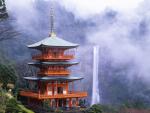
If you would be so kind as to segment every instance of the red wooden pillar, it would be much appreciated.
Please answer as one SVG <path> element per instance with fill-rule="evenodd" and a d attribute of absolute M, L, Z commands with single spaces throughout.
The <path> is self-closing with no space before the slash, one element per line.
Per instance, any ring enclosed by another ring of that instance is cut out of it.
<path fill-rule="evenodd" d="M 54 95 L 54 80 L 52 83 L 52 95 Z"/>
<path fill-rule="evenodd" d="M 56 99 L 56 108 L 58 108 L 58 99 Z"/>
<path fill-rule="evenodd" d="M 66 99 L 63 99 L 63 107 L 66 107 Z"/>
<path fill-rule="evenodd" d="M 50 107 L 52 107 L 51 103 L 52 105 L 52 100 L 50 98 L 49 100 L 50 104 L 49 102 Z"/>
<path fill-rule="evenodd" d="M 72 92 L 74 92 L 74 83 L 72 81 Z"/>
<path fill-rule="evenodd" d="M 80 99 L 76 98 L 76 106 L 79 106 L 79 100 Z"/>
<path fill-rule="evenodd" d="M 57 86 L 58 88 L 57 84 L 57 80 L 56 82 L 56 96 L 58 92 L 57 90 L 58 90 Z"/>
<path fill-rule="evenodd" d="M 72 98 L 69 98 L 69 106 L 71 109 L 72 105 Z"/>
<path fill-rule="evenodd" d="M 41 86 L 41 83 L 42 82 L 38 81 L 38 96 L 40 99 L 40 95 L 41 91 L 40 93 Z"/>
<path fill-rule="evenodd" d="M 50 106 L 52 109 L 52 99 L 50 99 Z"/>
<path fill-rule="evenodd" d="M 27 102 L 29 106 L 30 104 L 30 99 L 31 98 L 27 97 Z"/>
<path fill-rule="evenodd" d="M 48 95 L 48 82 L 46 82 L 46 95 Z"/>

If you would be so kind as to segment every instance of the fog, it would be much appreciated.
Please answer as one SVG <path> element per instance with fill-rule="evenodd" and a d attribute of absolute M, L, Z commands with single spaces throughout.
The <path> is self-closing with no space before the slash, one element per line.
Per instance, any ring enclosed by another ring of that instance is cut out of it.
<path fill-rule="evenodd" d="M 7 0 L 6 5 L 9 13 L 16 21 L 11 25 L 15 26 L 14 28 L 22 31 L 22 36 L 18 39 L 21 40 L 22 45 L 25 49 L 25 44 L 30 44 L 44 38 L 48 36 L 50 27 L 50 8 L 53 1 L 55 12 L 55 26 L 57 34 L 60 37 L 73 42 L 78 43 L 81 45 L 77 52 L 77 55 L 80 62 L 79 68 L 74 68 L 74 74 L 77 70 L 84 75 L 85 79 L 83 84 L 91 83 L 92 75 L 92 53 L 92 49 L 93 45 L 100 45 L 100 56 L 99 61 L 100 65 L 99 74 L 100 84 L 102 87 L 101 95 L 102 94 L 104 98 L 108 98 L 108 100 L 114 97 L 109 97 L 106 95 L 111 95 L 111 90 L 110 92 L 106 91 L 109 86 L 102 85 L 107 83 L 113 86 L 113 83 L 109 81 L 117 78 L 116 72 L 112 70 L 120 70 L 121 75 L 121 82 L 126 82 L 122 80 L 123 79 L 127 79 L 127 83 L 121 83 L 127 85 L 127 87 L 133 89 L 134 80 L 140 80 L 144 82 L 149 86 L 150 77 L 149 73 L 150 73 L 150 34 L 149 23 L 150 19 L 149 8 L 150 2 L 147 0 L 116 0 L 114 3 L 114 0 L 70 0 L 51 0 L 16 0 L 15 2 L 12 0 Z M 88 85 L 84 85 L 83 88 L 89 92 L 92 90 L 90 84 Z M 137 92 L 142 89 L 138 88 Z"/>

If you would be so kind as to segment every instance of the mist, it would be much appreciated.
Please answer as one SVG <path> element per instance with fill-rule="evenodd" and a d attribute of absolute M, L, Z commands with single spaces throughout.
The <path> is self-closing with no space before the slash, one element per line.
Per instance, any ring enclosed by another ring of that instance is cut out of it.
<path fill-rule="evenodd" d="M 148 88 L 150 79 L 150 72 L 150 30 L 149 23 L 150 19 L 149 8 L 150 2 L 147 0 L 125 0 L 127 1 L 120 0 L 116 0 L 116 3 L 112 0 L 91 0 L 87 1 L 83 0 L 62 0 L 61 2 L 58 0 L 18 0 L 15 1 L 11 0 L 6 0 L 6 5 L 11 18 L 15 18 L 16 21 L 12 23 L 15 29 L 20 30 L 22 34 L 18 40 L 21 48 L 26 48 L 26 44 L 30 44 L 42 39 L 48 36 L 50 27 L 49 23 L 50 19 L 50 9 L 52 1 L 53 1 L 54 5 L 55 13 L 55 24 L 56 32 L 58 36 L 72 42 L 78 43 L 82 46 L 79 47 L 76 55 L 80 61 L 78 68 L 73 68 L 75 74 L 77 70 L 78 71 L 83 74 L 84 79 L 83 83 L 83 89 L 88 90 L 90 93 L 92 86 L 84 84 L 91 83 L 92 75 L 92 63 L 93 59 L 92 52 L 93 52 L 92 48 L 95 44 L 100 46 L 100 58 L 99 62 L 100 66 L 99 70 L 99 78 L 100 80 L 102 100 L 109 104 L 110 99 L 118 101 L 118 95 L 113 97 L 110 96 L 112 92 L 108 87 L 116 83 L 114 81 L 117 79 L 121 85 L 129 89 L 129 94 L 134 89 L 135 94 L 142 89 L 143 85 L 139 86 L 132 86 L 137 81 L 144 83 Z M 24 54 L 20 52 L 12 56 L 21 56 L 25 55 L 30 52 L 26 49 L 22 49 L 25 50 Z M 17 42 L 12 42 L 11 45 L 15 45 Z M 29 55 L 24 58 L 25 59 L 29 59 Z M 106 83 L 110 84 L 107 87 Z M 11 53 L 7 53 L 13 55 L 13 52 Z M 121 98 L 125 97 L 123 95 Z M 19 59 L 23 59 L 19 57 Z"/>

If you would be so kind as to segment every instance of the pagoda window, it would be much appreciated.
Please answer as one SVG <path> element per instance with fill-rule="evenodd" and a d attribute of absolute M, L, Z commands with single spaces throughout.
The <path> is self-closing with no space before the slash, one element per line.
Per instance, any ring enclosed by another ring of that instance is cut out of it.
<path fill-rule="evenodd" d="M 41 83 L 41 85 L 39 86 L 41 86 L 40 90 L 41 94 L 45 94 L 46 92 L 46 84 L 45 83 Z"/>
<path fill-rule="evenodd" d="M 54 52 L 53 54 L 56 59 L 57 56 L 57 52 Z"/>
<path fill-rule="evenodd" d="M 59 94 L 63 94 L 63 87 L 58 87 L 57 93 Z"/>

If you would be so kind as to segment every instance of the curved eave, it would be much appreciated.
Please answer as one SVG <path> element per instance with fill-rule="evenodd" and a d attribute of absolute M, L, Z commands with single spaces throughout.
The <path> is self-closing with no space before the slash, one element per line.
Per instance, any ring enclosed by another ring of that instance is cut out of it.
<path fill-rule="evenodd" d="M 80 63 L 78 62 L 31 62 L 27 64 L 29 65 L 33 65 L 37 66 L 46 65 L 75 65 Z"/>
<path fill-rule="evenodd" d="M 26 46 L 31 49 L 35 49 L 48 48 L 46 47 L 53 48 L 62 48 L 67 49 L 76 48 L 80 45 L 72 46 L 53 46 L 41 44 L 42 45 L 36 46 L 28 46 L 30 45 Z"/>
<path fill-rule="evenodd" d="M 35 77 L 24 77 L 24 79 L 34 81 L 66 81 L 70 82 L 78 80 L 82 80 L 84 78 L 82 77 L 37 77 L 33 76 Z"/>
<path fill-rule="evenodd" d="M 37 49 L 43 48 L 44 47 L 59 48 L 67 48 L 65 49 L 70 48 L 75 48 L 79 46 L 79 44 L 73 43 L 57 37 L 48 37 L 40 41 L 30 45 L 28 45 L 28 48 Z"/>

